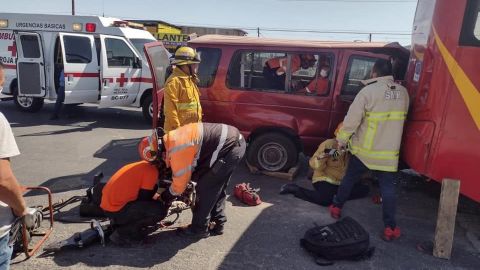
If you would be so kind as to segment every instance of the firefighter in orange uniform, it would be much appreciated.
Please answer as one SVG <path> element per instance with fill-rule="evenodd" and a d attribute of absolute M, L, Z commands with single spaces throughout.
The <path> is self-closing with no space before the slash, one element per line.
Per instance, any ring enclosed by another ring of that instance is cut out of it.
<path fill-rule="evenodd" d="M 131 163 L 126 165 L 117 171 L 109 180 L 102 191 L 102 197 L 100 206 L 111 220 L 114 227 L 114 231 L 110 237 L 110 240 L 117 245 L 128 245 L 142 240 L 149 233 L 147 227 L 155 225 L 165 217 L 169 207 L 154 198 L 157 190 L 157 185 L 159 177 L 158 163 L 142 161 Z"/>
<path fill-rule="evenodd" d="M 227 220 L 225 213 L 226 188 L 233 171 L 245 153 L 246 143 L 237 128 L 223 124 L 199 123 L 191 123 L 169 132 L 162 137 L 156 138 L 156 133 L 152 134 L 150 141 L 159 141 L 153 151 L 142 151 L 147 155 L 152 155 L 161 161 L 165 161 L 167 167 L 171 168 L 172 174 L 172 185 L 160 194 L 160 198 L 167 205 L 174 201 L 176 197 L 182 194 L 190 180 L 197 182 L 196 190 L 197 194 L 197 199 L 193 214 L 191 225 L 178 230 L 179 235 L 197 238 L 204 238 L 213 234 L 218 235 L 223 233 L 224 225 Z"/>
<path fill-rule="evenodd" d="M 197 71 L 200 58 L 198 54 L 193 48 L 187 47 L 180 47 L 175 53 L 174 58 L 171 63 L 174 67 L 172 73 L 166 81 L 164 89 L 163 111 L 165 116 L 164 129 L 167 132 L 189 123 L 201 122 L 202 118 L 202 110 L 199 97 L 200 95 L 197 85 Z"/>

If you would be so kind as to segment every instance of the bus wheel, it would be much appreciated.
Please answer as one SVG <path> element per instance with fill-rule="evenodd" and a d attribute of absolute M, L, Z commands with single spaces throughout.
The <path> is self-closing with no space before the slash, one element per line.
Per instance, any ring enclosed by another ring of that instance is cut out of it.
<path fill-rule="evenodd" d="M 153 114 L 153 104 L 152 95 L 150 94 L 146 96 L 142 103 L 142 112 L 145 120 L 150 124 L 152 124 Z"/>
<path fill-rule="evenodd" d="M 16 93 L 14 96 L 14 102 L 18 109 L 25 112 L 36 112 L 40 110 L 43 106 L 44 102 L 44 99 L 42 98 L 33 97 L 19 96 Z"/>
<path fill-rule="evenodd" d="M 247 153 L 247 159 L 249 163 L 257 167 L 258 169 L 271 172 L 286 171 L 297 163 L 298 159 L 298 150 L 293 141 L 285 135 L 278 133 L 266 133 L 255 138 L 249 146 Z"/>

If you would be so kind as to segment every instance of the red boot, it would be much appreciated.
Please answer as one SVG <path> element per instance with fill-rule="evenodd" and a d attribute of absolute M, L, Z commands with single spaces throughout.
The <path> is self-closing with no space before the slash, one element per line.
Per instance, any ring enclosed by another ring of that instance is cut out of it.
<path fill-rule="evenodd" d="M 393 229 L 390 227 L 386 227 L 384 230 L 383 234 L 381 237 L 383 240 L 388 242 L 391 241 L 398 239 L 401 235 L 401 232 L 398 226 Z"/>
<path fill-rule="evenodd" d="M 339 219 L 341 216 L 341 208 L 337 207 L 333 204 L 329 206 L 329 209 L 331 217 L 335 219 Z"/>

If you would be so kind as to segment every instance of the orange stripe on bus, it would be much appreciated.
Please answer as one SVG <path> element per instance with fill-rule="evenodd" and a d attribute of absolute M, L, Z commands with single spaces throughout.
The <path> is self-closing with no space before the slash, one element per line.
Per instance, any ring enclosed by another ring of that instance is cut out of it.
<path fill-rule="evenodd" d="M 433 27 L 434 36 L 440 52 L 447 67 L 472 117 L 478 129 L 480 130 L 480 106 L 477 104 L 480 104 L 480 93 L 461 67 L 450 53 L 438 35 L 436 29 Z"/>

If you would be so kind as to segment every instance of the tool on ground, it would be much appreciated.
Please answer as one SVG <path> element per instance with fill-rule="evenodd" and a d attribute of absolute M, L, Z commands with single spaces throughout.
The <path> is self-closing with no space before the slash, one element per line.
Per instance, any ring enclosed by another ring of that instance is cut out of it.
<path fill-rule="evenodd" d="M 44 207 L 40 206 L 32 207 L 27 208 L 28 214 L 22 217 L 16 219 L 12 226 L 10 233 L 10 239 L 9 244 L 13 245 L 14 255 L 17 255 L 23 252 L 26 256 L 27 259 L 34 255 L 51 234 L 53 230 L 53 214 L 52 195 L 50 190 L 45 187 L 23 187 L 24 190 L 36 190 L 45 191 L 48 196 L 48 206 Z M 42 231 L 42 223 L 44 219 L 49 219 L 49 227 Z M 32 240 L 37 237 L 41 237 L 40 239 L 31 244 Z"/>
<path fill-rule="evenodd" d="M 67 239 L 46 245 L 43 250 L 47 253 L 52 253 L 64 250 L 83 248 L 99 242 L 104 246 L 106 245 L 106 240 L 113 231 L 113 227 L 109 221 L 103 222 L 93 218 L 90 222 L 90 228 L 87 229 L 81 232 L 76 233 Z M 161 228 L 169 227 L 175 224 L 178 220 L 182 211 L 189 209 L 194 209 L 196 198 L 196 190 L 195 192 L 196 183 L 192 181 L 187 186 L 185 192 L 174 201 L 170 207 L 166 215 L 151 231 L 155 231 Z M 162 180 L 159 185 L 171 185 L 171 180 Z M 174 216 L 173 220 L 168 218 Z M 93 195 L 96 194 L 94 190 Z"/>
<path fill-rule="evenodd" d="M 253 206 L 259 205 L 262 202 L 258 193 L 260 190 L 259 188 L 255 189 L 250 187 L 250 183 L 239 183 L 241 184 L 237 184 L 234 188 L 234 196 L 242 202 L 248 205 Z"/>

